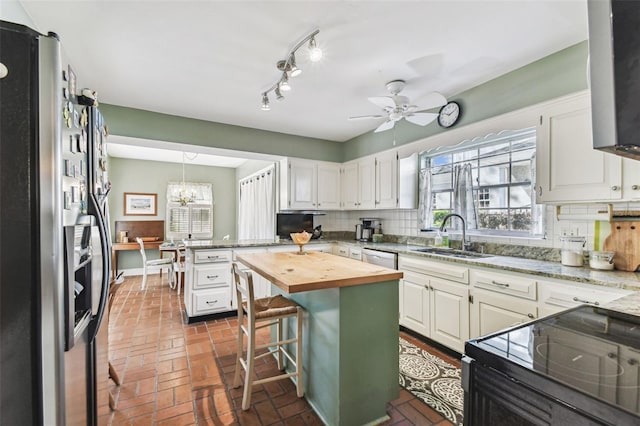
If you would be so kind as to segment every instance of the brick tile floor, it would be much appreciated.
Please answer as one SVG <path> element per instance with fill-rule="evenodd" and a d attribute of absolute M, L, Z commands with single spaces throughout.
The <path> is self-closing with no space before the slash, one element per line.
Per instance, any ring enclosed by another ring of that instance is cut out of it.
<path fill-rule="evenodd" d="M 323 425 L 304 398 L 297 398 L 292 381 L 284 380 L 254 387 L 251 408 L 247 411 L 241 411 L 242 388 L 232 389 L 235 357 L 235 341 L 237 322 L 234 317 L 224 318 L 191 324 L 186 323 L 182 314 L 184 305 L 175 290 L 170 290 L 165 279 L 161 283 L 159 275 L 148 276 L 146 291 L 140 291 L 141 277 L 127 277 L 116 294 L 110 317 L 109 338 L 110 360 L 121 378 L 121 387 L 110 382 L 110 389 L 116 400 L 116 410 L 100 420 L 101 424 L 116 425 L 247 425 Z M 399 398 L 388 405 L 387 409 L 390 419 L 383 425 L 452 425 L 448 421 L 410 393 L 401 388 Z M 456 365 L 460 365 L 459 361 L 428 346 L 411 335 L 400 333 L 404 338 Z M 258 377 L 277 369 L 271 356 L 260 359 L 256 369 Z"/>

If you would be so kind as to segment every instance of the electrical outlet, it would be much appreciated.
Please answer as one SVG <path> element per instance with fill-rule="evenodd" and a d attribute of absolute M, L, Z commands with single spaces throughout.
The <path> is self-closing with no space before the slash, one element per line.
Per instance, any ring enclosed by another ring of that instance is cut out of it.
<path fill-rule="evenodd" d="M 579 236 L 579 227 L 577 226 L 566 226 L 561 228 L 560 233 L 561 236 Z"/>

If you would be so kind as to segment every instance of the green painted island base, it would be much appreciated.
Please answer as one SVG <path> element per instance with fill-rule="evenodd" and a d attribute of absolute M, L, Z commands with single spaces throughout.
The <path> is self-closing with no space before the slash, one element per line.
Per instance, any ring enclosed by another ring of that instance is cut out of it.
<path fill-rule="evenodd" d="M 303 357 L 305 397 L 310 404 L 326 424 L 332 426 L 359 426 L 379 423 L 389 418 L 386 412 L 386 404 L 399 396 L 399 365 L 398 342 L 399 336 L 398 313 L 398 280 L 289 294 L 272 285 L 272 294 L 282 294 L 303 306 L 306 311 L 303 327 Z"/>

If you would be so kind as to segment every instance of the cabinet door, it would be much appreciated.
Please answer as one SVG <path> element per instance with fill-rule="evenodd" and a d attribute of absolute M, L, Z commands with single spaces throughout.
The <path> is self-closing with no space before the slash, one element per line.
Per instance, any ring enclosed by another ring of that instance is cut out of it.
<path fill-rule="evenodd" d="M 403 307 L 399 310 L 402 312 L 401 323 L 404 326 L 427 337 L 430 335 L 430 305 L 428 284 L 429 280 L 427 276 L 410 272 L 405 272 L 402 282 L 401 301 Z"/>
<path fill-rule="evenodd" d="M 331 163 L 318 163 L 317 168 L 317 208 L 325 210 L 336 210 L 340 208 L 341 194 L 340 169 L 340 165 Z"/>
<path fill-rule="evenodd" d="M 551 203 L 570 201 L 615 200 L 621 198 L 621 157 L 593 149 L 591 121 L 591 110 L 588 95 L 581 95 L 576 97 L 557 102 L 544 110 L 537 132 L 536 189 L 536 201 Z"/>
<path fill-rule="evenodd" d="M 473 294 L 473 300 L 470 310 L 471 338 L 483 336 L 505 328 L 535 319 L 537 316 L 537 309 L 536 302 L 522 299 L 515 297 L 497 294 L 487 291 L 474 289 Z"/>
<path fill-rule="evenodd" d="M 467 286 L 435 278 L 430 278 L 431 312 L 430 337 L 434 340 L 461 353 L 464 353 L 464 342 L 469 339 L 469 290 Z"/>
<path fill-rule="evenodd" d="M 309 161 L 294 160 L 289 163 L 290 172 L 289 175 L 289 186 L 290 208 L 295 209 L 315 209 L 317 196 L 316 191 L 317 186 L 316 177 L 316 163 Z"/>
<path fill-rule="evenodd" d="M 358 162 L 358 185 L 359 189 L 358 193 L 359 197 L 358 209 L 373 209 L 376 207 L 375 190 L 375 158 L 368 158 Z"/>
<path fill-rule="evenodd" d="M 397 207 L 398 199 L 397 195 L 398 179 L 398 161 L 396 152 L 391 152 L 377 157 L 375 162 L 376 168 L 376 208 L 381 208 L 388 209 Z"/>
<path fill-rule="evenodd" d="M 347 209 L 357 209 L 359 201 L 358 194 L 359 187 L 358 176 L 358 162 L 345 163 L 342 170 L 341 189 L 342 187 L 342 208 Z"/>
<path fill-rule="evenodd" d="M 640 162 L 634 159 L 624 158 L 622 160 L 623 177 L 621 182 L 623 182 L 622 195 L 625 200 L 640 200 Z"/>

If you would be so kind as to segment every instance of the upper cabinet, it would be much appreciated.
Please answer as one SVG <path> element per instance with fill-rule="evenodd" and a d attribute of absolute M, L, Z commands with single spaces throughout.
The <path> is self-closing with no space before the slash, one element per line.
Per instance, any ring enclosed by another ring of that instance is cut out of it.
<path fill-rule="evenodd" d="M 288 158 L 280 161 L 280 210 L 331 210 L 340 208 L 340 165 L 336 163 L 323 162 Z"/>
<path fill-rule="evenodd" d="M 398 202 L 398 157 L 396 152 L 392 151 L 358 159 L 344 164 L 342 171 L 342 208 L 346 210 L 359 209 L 363 210 L 382 209 L 391 209 L 399 207 Z"/>
<path fill-rule="evenodd" d="M 587 92 L 549 104 L 541 112 L 537 135 L 536 184 L 536 199 L 538 203 L 558 204 L 564 202 L 607 201 L 619 200 L 632 189 L 623 188 L 622 179 L 622 158 L 617 156 L 593 149 L 590 100 Z M 636 191 L 635 197 L 640 197 L 640 191 Z M 640 181 L 636 181 L 633 185 L 640 185 Z M 630 171 L 635 168 L 630 164 Z"/>

